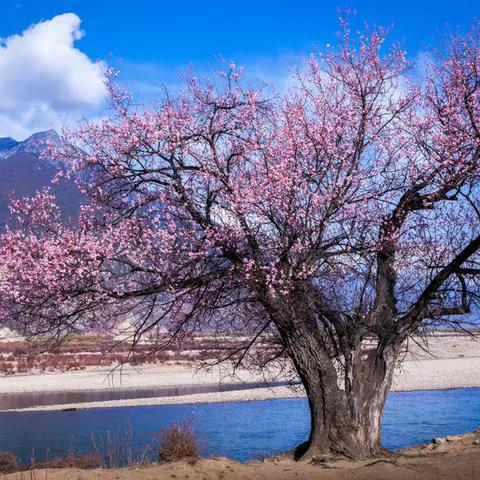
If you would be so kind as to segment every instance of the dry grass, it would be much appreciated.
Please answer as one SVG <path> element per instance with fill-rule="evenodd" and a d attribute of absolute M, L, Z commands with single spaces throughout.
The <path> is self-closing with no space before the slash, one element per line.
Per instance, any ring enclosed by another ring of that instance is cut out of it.
<path fill-rule="evenodd" d="M 14 375 L 35 372 L 50 372 L 77 371 L 92 367 L 117 365 L 127 363 L 134 365 L 155 364 L 169 362 L 191 362 L 205 359 L 206 352 L 211 351 L 213 347 L 212 341 L 198 337 L 185 341 L 180 345 L 172 345 L 168 348 L 162 349 L 157 349 L 156 344 L 147 342 L 136 345 L 132 352 L 132 345 L 128 341 L 118 342 L 108 337 L 75 335 L 65 340 L 59 345 L 46 351 L 43 343 L 23 341 L 0 342 L 0 374 Z"/>
<path fill-rule="evenodd" d="M 66 456 L 36 460 L 32 454 L 32 461 L 27 465 L 21 465 L 13 453 L 7 452 L 0 453 L 0 480 L 7 474 L 18 472 L 21 476 L 18 480 L 35 479 L 38 472 L 46 472 L 53 469 L 62 469 L 75 468 L 83 470 L 98 469 L 108 469 L 137 466 L 150 464 L 157 459 L 163 462 L 168 462 L 185 459 L 195 461 L 199 457 L 199 453 L 191 421 L 174 424 L 158 434 L 152 436 L 152 444 L 140 444 L 136 442 L 133 430 L 131 426 L 114 434 L 106 432 L 102 435 L 92 436 L 92 451 L 85 453 L 77 453 L 71 450 Z"/>
<path fill-rule="evenodd" d="M 19 470 L 19 465 L 15 456 L 15 455 L 9 452 L 0 452 L 0 474 L 6 474 L 15 472 Z"/>
<path fill-rule="evenodd" d="M 76 454 L 71 453 L 64 457 L 55 458 L 39 462 L 33 462 L 28 468 L 28 470 L 70 468 L 89 469 L 104 468 L 104 459 L 103 455 L 97 452 L 93 452 L 85 454 Z"/>
<path fill-rule="evenodd" d="M 160 461 L 164 462 L 168 462 L 186 459 L 197 459 L 199 456 L 199 452 L 191 421 L 187 420 L 180 423 L 175 423 L 164 431 L 160 439 L 160 446 L 158 453 Z"/>
<path fill-rule="evenodd" d="M 114 434 L 107 431 L 102 435 L 92 436 L 92 441 L 94 452 L 102 457 L 102 468 L 115 468 L 127 466 L 134 466 L 149 463 L 154 459 L 154 448 L 149 444 L 138 444 L 134 436 L 133 428 L 130 426 Z"/>

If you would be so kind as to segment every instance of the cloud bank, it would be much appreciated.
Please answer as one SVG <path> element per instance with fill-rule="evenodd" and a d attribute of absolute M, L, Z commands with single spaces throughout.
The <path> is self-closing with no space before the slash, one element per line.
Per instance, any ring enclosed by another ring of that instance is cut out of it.
<path fill-rule="evenodd" d="M 80 17 L 72 13 L 67 13 L 32 26 L 20 34 L 14 35 L 0 41 L 0 136 L 11 136 L 21 139 L 38 130 L 57 128 L 101 107 L 105 101 L 106 91 L 103 81 L 103 73 L 106 67 L 102 62 L 95 62 L 75 47 L 75 42 L 83 36 Z"/>

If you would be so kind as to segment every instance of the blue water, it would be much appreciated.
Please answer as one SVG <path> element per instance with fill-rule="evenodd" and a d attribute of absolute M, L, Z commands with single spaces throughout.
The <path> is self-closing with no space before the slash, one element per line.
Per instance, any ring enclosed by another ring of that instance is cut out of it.
<path fill-rule="evenodd" d="M 100 436 L 108 430 L 112 435 L 131 426 L 138 444 L 151 442 L 152 434 L 171 424 L 188 418 L 192 419 L 203 456 L 223 455 L 243 461 L 289 450 L 308 438 L 309 414 L 306 399 L 276 399 L 263 401 L 231 403 L 99 409 L 73 411 L 0 413 L 0 451 L 12 451 L 24 462 L 28 462 L 33 452 L 37 459 L 64 455 L 70 450 L 80 453 L 92 451 L 92 434 Z M 382 424 L 382 441 L 384 446 L 393 450 L 416 444 L 430 441 L 432 437 L 465 433 L 480 426 L 480 388 L 437 391 L 427 391 L 391 393 L 388 399 Z"/>

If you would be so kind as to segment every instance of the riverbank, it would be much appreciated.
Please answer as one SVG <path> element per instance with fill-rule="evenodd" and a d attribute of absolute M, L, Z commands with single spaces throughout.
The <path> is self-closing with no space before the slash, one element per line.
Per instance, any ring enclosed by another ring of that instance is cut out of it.
<path fill-rule="evenodd" d="M 198 370 L 191 364 L 168 363 L 137 367 L 125 366 L 121 369 L 103 368 L 92 368 L 77 372 L 58 372 L 5 376 L 0 376 L 0 394 L 57 392 L 131 390 L 164 387 L 183 387 L 191 385 L 245 384 L 288 380 L 285 376 L 276 371 L 270 372 L 269 376 L 244 370 L 237 370 L 234 377 L 227 366 L 218 366 L 209 370 Z M 439 335 L 429 338 L 429 354 L 417 346 L 412 349 L 401 366 L 396 371 L 392 391 L 428 390 L 471 387 L 480 387 L 480 341 L 465 335 Z M 57 410 L 69 408 L 89 408 L 176 404 L 205 403 L 257 400 L 297 397 L 303 395 L 302 389 L 282 386 L 271 387 L 222 392 L 197 393 L 186 395 L 85 402 L 61 403 L 24 409 L 22 410 Z"/>
<path fill-rule="evenodd" d="M 14 480 L 47 478 L 51 480 L 169 480 L 174 479 L 205 480 L 215 479 L 236 480 L 289 480 L 293 479 L 312 480 L 320 478 L 324 480 L 345 480 L 354 478 L 358 480 L 434 480 L 442 479 L 459 480 L 480 478 L 480 435 L 478 431 L 465 435 L 441 439 L 437 445 L 430 444 L 406 449 L 399 454 L 377 459 L 356 462 L 347 460 L 342 460 L 323 462 L 316 465 L 294 462 L 290 456 L 271 457 L 264 460 L 240 463 L 224 458 L 202 459 L 196 462 L 177 462 L 159 465 L 150 465 L 120 469 L 102 470 L 56 469 L 43 470 L 6 475 L 3 480 Z"/>

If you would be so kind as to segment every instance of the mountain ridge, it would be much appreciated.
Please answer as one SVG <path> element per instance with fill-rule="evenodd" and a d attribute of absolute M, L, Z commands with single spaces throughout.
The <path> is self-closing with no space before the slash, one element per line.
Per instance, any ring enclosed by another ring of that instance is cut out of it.
<path fill-rule="evenodd" d="M 50 143 L 57 144 L 61 143 L 61 138 L 54 129 L 50 130 L 38 132 L 33 134 L 23 141 L 18 141 L 10 137 L 0 138 L 0 159 L 5 159 L 17 153 L 28 153 L 39 156 L 46 153 Z"/>
<path fill-rule="evenodd" d="M 83 197 L 74 181 L 66 178 L 61 178 L 58 183 L 51 183 L 57 174 L 65 165 L 45 157 L 49 143 L 61 143 L 61 138 L 54 129 L 35 133 L 23 141 L 19 142 L 10 137 L 0 138 L 0 229 L 9 223 L 9 204 L 12 198 L 20 198 L 33 195 L 37 191 L 49 186 L 56 197 L 62 215 L 62 219 L 66 222 L 74 221 L 77 216 Z"/>

